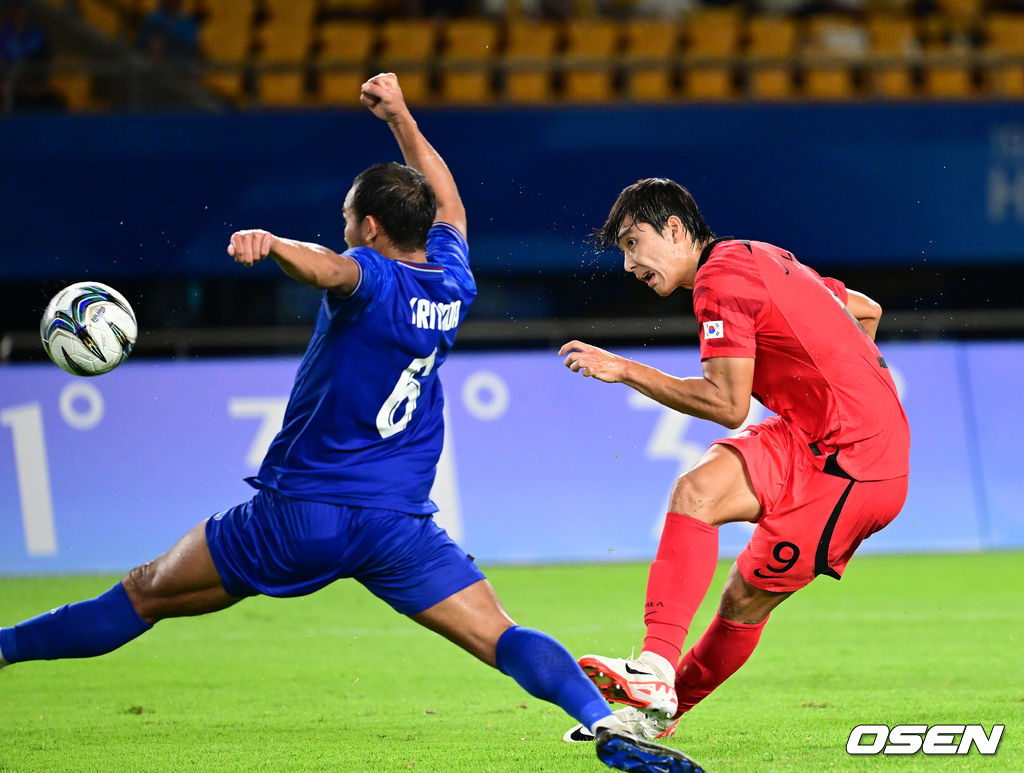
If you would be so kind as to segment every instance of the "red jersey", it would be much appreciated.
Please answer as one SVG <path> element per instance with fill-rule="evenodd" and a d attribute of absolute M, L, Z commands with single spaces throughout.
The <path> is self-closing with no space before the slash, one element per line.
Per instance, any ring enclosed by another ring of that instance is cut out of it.
<path fill-rule="evenodd" d="M 909 426 L 888 368 L 877 347 L 845 307 L 848 292 L 841 281 L 823 277 L 796 260 L 792 253 L 763 242 L 719 239 L 706 246 L 698 265 L 693 292 L 694 310 L 698 321 L 702 360 L 717 357 L 754 358 L 753 396 L 781 417 L 823 470 L 830 455 L 849 476 L 859 480 L 883 480 L 908 474 Z"/>

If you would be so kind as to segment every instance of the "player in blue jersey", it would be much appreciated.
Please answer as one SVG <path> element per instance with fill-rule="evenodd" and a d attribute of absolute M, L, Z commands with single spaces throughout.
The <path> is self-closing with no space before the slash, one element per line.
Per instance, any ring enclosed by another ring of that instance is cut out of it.
<path fill-rule="evenodd" d="M 289 277 L 324 292 L 309 346 L 299 366 L 282 427 L 251 484 L 258 490 L 251 500 L 204 520 L 159 558 L 131 570 L 116 586 L 98 597 L 62 607 L 0 631 L 0 666 L 25 661 L 96 656 L 120 647 L 165 618 L 214 612 L 254 595 L 293 596 L 311 593 L 340 578 L 354 578 L 389 605 L 508 675 L 534 696 L 557 704 L 596 734 L 598 757 L 609 766 L 632 771 L 701 771 L 685 754 L 636 738 L 618 718 L 566 649 L 549 635 L 517 625 L 508 617 L 481 571 L 433 520 L 430 493 L 443 440 L 442 393 L 438 375 L 477 289 L 468 262 L 465 210 L 454 181 L 443 160 L 422 135 L 407 108 L 394 74 L 376 75 L 363 85 L 360 101 L 391 128 L 407 165 L 381 164 L 365 170 L 355 180 L 344 202 L 346 252 L 339 254 L 315 244 L 280 238 L 260 229 L 233 233 L 227 252 L 245 266 L 271 257 Z"/>

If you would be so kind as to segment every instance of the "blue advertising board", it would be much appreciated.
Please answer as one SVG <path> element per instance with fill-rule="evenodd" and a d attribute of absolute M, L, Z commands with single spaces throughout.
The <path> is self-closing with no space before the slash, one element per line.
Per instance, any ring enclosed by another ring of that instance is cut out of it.
<path fill-rule="evenodd" d="M 0 574 L 125 570 L 160 553 L 197 522 L 252 495 L 242 478 L 252 474 L 280 424 L 297 358 L 180 362 L 131 361 L 100 379 L 76 379 L 49 365 L 14 365 L 0 368 Z M 473 554 L 486 563 L 645 560 L 653 556 L 671 484 L 725 429 L 669 410 L 621 385 L 604 384 L 569 372 L 554 351 L 515 353 L 455 353 L 443 368 L 448 434 L 433 494 L 441 509 L 438 520 Z M 861 551 L 955 551 L 1024 546 L 1022 455 L 1013 441 L 1024 433 L 1019 397 L 1024 389 L 1024 343 L 889 344 L 884 350 L 901 390 L 913 433 L 910 492 L 903 512 L 892 525 L 867 541 Z M 699 372 L 696 348 L 625 350 L 624 354 L 680 376 Z M 751 526 L 729 525 L 721 530 L 721 556 L 735 556 L 746 542 Z M 767 411 L 754 402 L 749 421 L 760 420 Z"/>
<path fill-rule="evenodd" d="M 815 267 L 854 265 L 919 266 L 1020 261 L 1024 229 L 1024 103 L 910 104 L 756 104 L 465 110 L 417 109 L 419 124 L 449 162 L 466 202 L 475 267 L 492 272 L 615 270 L 620 260 L 613 254 L 595 255 L 584 239 L 604 218 L 620 189 L 644 176 L 672 177 L 691 189 L 714 231 L 781 244 Z M 0 228 L 5 240 L 0 277 L 111 280 L 121 277 L 203 277 L 234 273 L 223 251 L 233 230 L 254 227 L 342 249 L 341 203 L 354 176 L 369 164 L 401 158 L 389 131 L 364 110 L 200 115 L 12 116 L 0 123 L 0 177 Z M 248 276 L 271 275 L 272 267 L 257 267 Z"/>

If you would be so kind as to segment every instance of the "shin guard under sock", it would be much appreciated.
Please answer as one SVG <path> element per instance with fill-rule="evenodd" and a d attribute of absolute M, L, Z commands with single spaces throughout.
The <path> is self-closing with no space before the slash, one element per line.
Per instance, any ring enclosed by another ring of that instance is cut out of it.
<path fill-rule="evenodd" d="M 93 599 L 59 607 L 11 627 L 0 629 L 0 646 L 4 659 L 10 663 L 37 660 L 90 657 L 110 652 L 147 631 L 151 626 L 142 620 L 136 612 L 121 582 L 103 594 Z"/>
<path fill-rule="evenodd" d="M 756 624 L 747 624 L 728 621 L 717 615 L 700 639 L 686 654 L 676 670 L 675 686 L 680 714 L 689 710 L 721 684 L 745 663 L 756 647 L 767 618 Z"/>
<path fill-rule="evenodd" d="M 660 655 L 673 664 L 678 663 L 684 641 L 695 613 L 708 590 L 718 559 L 718 529 L 689 516 L 671 512 L 667 514 L 655 560 L 650 567 L 646 594 L 645 621 L 647 628 L 643 649 Z"/>
<path fill-rule="evenodd" d="M 556 640 L 543 632 L 514 625 L 505 631 L 498 640 L 496 648 L 496 663 L 499 670 L 512 678 L 531 695 L 559 706 L 586 727 L 591 728 L 596 722 L 612 713 L 605 698 L 584 673 L 570 653 Z"/>

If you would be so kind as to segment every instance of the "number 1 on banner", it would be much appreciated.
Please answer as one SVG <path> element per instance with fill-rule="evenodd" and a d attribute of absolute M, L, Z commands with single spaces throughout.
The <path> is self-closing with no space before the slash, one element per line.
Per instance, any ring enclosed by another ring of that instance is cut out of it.
<path fill-rule="evenodd" d="M 13 440 L 14 464 L 17 476 L 26 549 L 31 557 L 56 556 L 57 549 L 50 482 L 43 430 L 42 412 L 39 403 L 32 403 L 0 410 L 0 423 L 11 428 Z"/>

